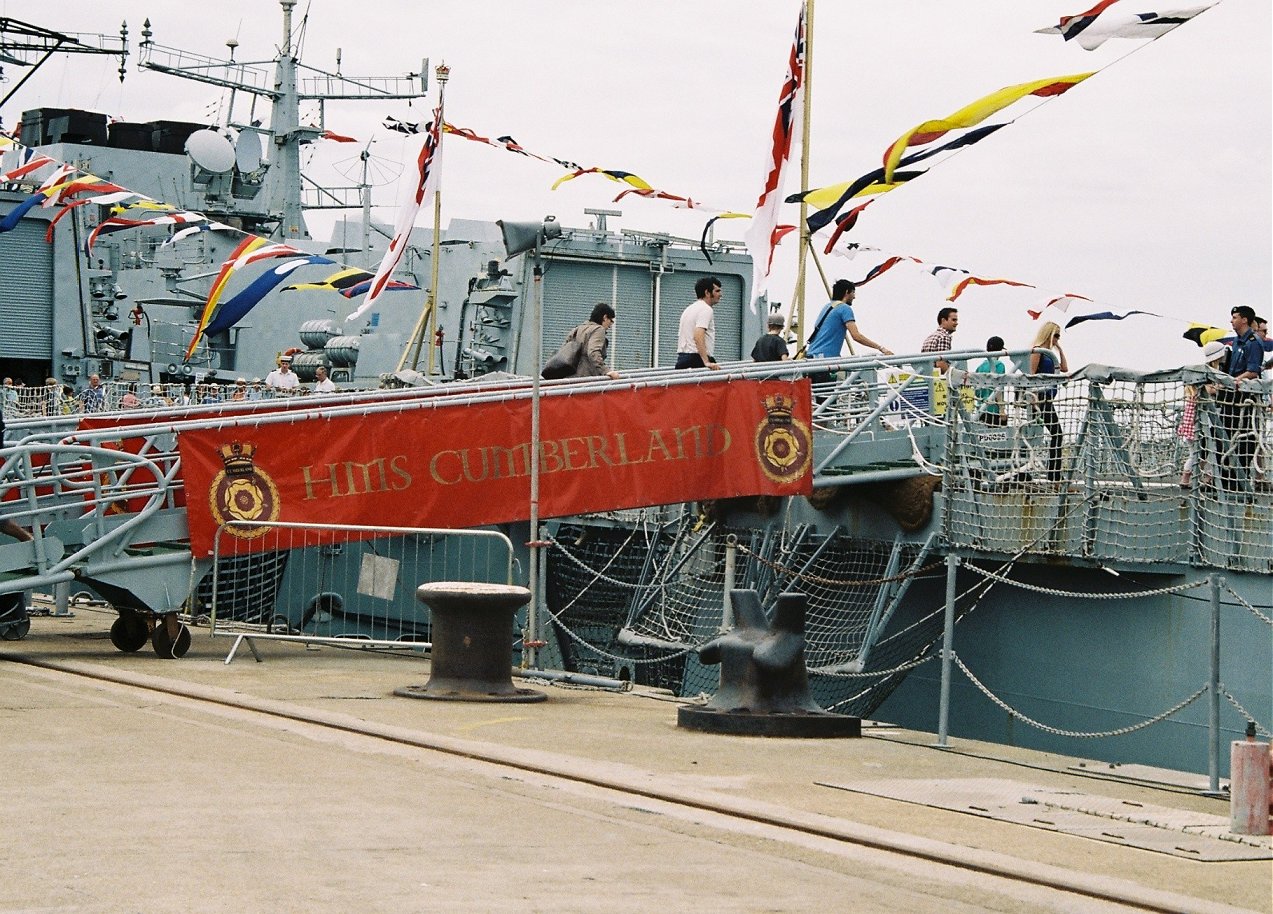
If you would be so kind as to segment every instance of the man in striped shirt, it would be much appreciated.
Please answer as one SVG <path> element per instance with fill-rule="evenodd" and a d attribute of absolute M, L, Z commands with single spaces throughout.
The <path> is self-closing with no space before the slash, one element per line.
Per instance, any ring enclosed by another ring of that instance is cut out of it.
<path fill-rule="evenodd" d="M 958 324 L 958 309 L 951 307 L 944 307 L 939 311 L 937 316 L 938 328 L 925 339 L 921 347 L 921 353 L 949 352 L 952 348 L 952 338 Z M 934 362 L 935 367 L 942 372 L 947 372 L 951 366 L 948 360 L 939 359 Z"/>

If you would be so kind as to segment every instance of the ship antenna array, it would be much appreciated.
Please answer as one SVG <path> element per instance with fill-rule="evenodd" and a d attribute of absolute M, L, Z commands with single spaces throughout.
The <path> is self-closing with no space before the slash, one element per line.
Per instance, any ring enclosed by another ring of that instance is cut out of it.
<path fill-rule="evenodd" d="M 271 105 L 270 128 L 276 151 L 273 166 L 278 177 L 273 186 L 277 196 L 270 202 L 270 209 L 278 216 L 284 237 L 306 237 L 302 216 L 300 147 L 321 137 L 325 131 L 325 102 L 330 101 L 378 101 L 426 99 L 428 88 L 428 59 L 424 59 L 418 72 L 397 76 L 360 77 L 343 75 L 339 59 L 334 73 L 305 65 L 292 54 L 293 42 L 292 12 L 296 0 L 279 0 L 283 13 L 282 51 L 271 61 L 237 61 L 232 56 L 225 61 L 155 44 L 149 19 L 145 22 L 139 47 L 139 65 L 146 69 L 268 99 Z M 318 125 L 300 123 L 301 102 L 318 102 Z M 326 197 L 336 197 L 340 190 L 354 191 L 358 188 L 328 188 Z"/>
<path fill-rule="evenodd" d="M 128 29 L 126 21 L 122 23 L 118 37 L 103 34 L 81 33 L 61 33 L 8 17 L 0 17 L 0 79 L 6 65 L 29 67 L 28 71 L 0 100 L 0 106 L 4 105 L 54 53 L 112 55 L 119 57 L 118 71 L 120 82 L 125 79 L 128 53 Z"/>

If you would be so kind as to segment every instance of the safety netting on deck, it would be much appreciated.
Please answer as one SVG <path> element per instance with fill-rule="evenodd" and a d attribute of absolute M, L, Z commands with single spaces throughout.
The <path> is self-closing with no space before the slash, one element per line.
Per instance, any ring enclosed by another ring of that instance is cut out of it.
<path fill-rule="evenodd" d="M 689 694 L 715 691 L 719 672 L 696 663 L 692 651 L 730 625 L 725 595 L 732 587 L 757 590 L 763 605 L 770 605 L 781 592 L 798 591 L 808 596 L 805 624 L 806 662 L 816 691 L 842 702 L 847 690 L 862 693 L 861 703 L 841 710 L 866 715 L 886 697 L 890 688 L 877 688 L 884 681 L 901 681 L 897 668 L 921 652 L 940 628 L 940 606 L 924 620 L 883 636 L 898 602 L 918 574 L 932 572 L 939 563 L 925 564 L 930 544 L 898 541 L 891 543 L 852 539 L 837 529 L 822 533 L 808 526 L 761 528 L 726 527 L 690 510 L 673 517 L 628 528 L 563 525 L 556 536 L 549 564 L 549 606 L 569 668 L 623 677 Z"/>
<path fill-rule="evenodd" d="M 1264 572 L 1273 570 L 1273 427 L 1269 403 L 1269 381 L 1236 388 L 1230 379 L 1193 368 L 1145 375 L 1091 365 L 1063 381 L 1039 376 L 978 377 L 971 409 L 956 411 L 944 458 L 943 486 L 946 502 L 942 533 L 951 547 L 979 552 L 1041 554 L 1145 565 L 1181 564 Z"/>

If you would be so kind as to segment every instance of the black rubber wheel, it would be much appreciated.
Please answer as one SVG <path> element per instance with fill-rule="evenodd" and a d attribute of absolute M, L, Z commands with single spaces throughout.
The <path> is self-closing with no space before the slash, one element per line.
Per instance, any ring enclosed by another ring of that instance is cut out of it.
<path fill-rule="evenodd" d="M 178 659 L 184 657 L 191 645 L 192 641 L 192 636 L 188 627 L 184 623 L 180 627 L 177 637 L 172 647 L 172 657 Z"/>
<path fill-rule="evenodd" d="M 151 640 L 153 648 L 157 656 L 162 659 L 173 659 L 173 643 L 168 633 L 164 621 L 160 618 L 151 634 Z"/>
<path fill-rule="evenodd" d="M 24 639 L 30 629 L 30 621 L 22 592 L 0 595 L 0 640 L 7 641 L 16 641 Z"/>
<path fill-rule="evenodd" d="M 112 624 L 110 630 L 110 638 L 112 643 L 119 651 L 132 653 L 140 649 L 150 637 L 144 620 L 138 615 L 131 613 L 126 613 L 119 616 Z"/>
<path fill-rule="evenodd" d="M 7 641 L 18 641 L 24 639 L 29 632 L 30 628 L 30 622 L 29 618 L 23 618 L 15 621 L 0 623 L 0 640 Z"/>
<path fill-rule="evenodd" d="M 174 640 L 169 636 L 166 623 L 160 618 L 151 634 L 151 642 L 157 656 L 162 659 L 179 659 L 186 654 L 191 644 L 191 635 L 188 627 L 183 624 L 179 625 L 177 636 Z"/>

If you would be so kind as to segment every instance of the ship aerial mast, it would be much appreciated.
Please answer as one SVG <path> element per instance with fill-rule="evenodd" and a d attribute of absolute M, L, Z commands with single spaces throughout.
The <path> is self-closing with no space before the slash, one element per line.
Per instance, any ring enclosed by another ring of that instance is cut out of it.
<path fill-rule="evenodd" d="M 247 62 L 214 59 L 159 45 L 153 42 L 149 19 L 145 22 L 139 54 L 141 67 L 269 99 L 272 108 L 269 127 L 274 149 L 271 166 L 275 174 L 268 209 L 278 225 L 271 236 L 296 239 L 309 237 L 302 213 L 305 209 L 362 207 L 364 187 L 312 187 L 300 172 L 300 147 L 324 135 L 326 101 L 358 101 L 417 100 L 426 98 L 428 78 L 427 58 L 417 73 L 386 77 L 353 77 L 327 72 L 300 63 L 298 42 L 294 41 L 292 14 L 297 0 L 278 0 L 283 11 L 283 42 L 274 60 Z M 318 101 L 318 125 L 300 123 L 300 106 L 306 101 Z"/>
<path fill-rule="evenodd" d="M 112 55 L 119 57 L 118 73 L 121 82 L 125 79 L 128 53 L 128 24 L 122 22 L 118 38 L 109 35 L 76 33 L 63 33 L 50 30 L 8 17 L 0 17 L 0 77 L 6 65 L 30 67 L 29 71 L 0 98 L 1 108 L 54 53 Z"/>

